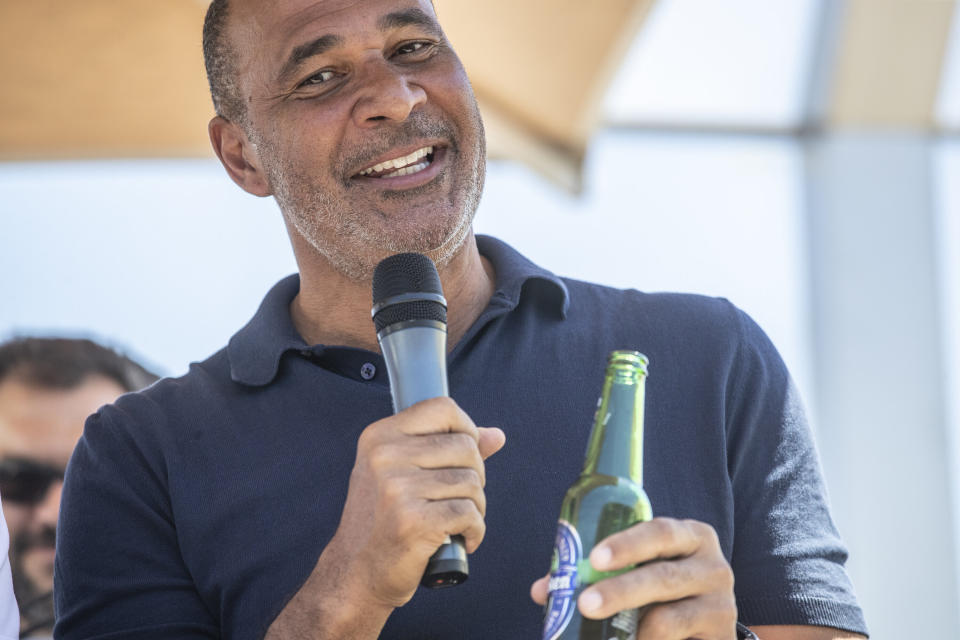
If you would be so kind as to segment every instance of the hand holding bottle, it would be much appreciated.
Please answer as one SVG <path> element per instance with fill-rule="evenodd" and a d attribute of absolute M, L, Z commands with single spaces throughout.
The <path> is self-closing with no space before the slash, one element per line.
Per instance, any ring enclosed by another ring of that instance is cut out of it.
<path fill-rule="evenodd" d="M 602 580 L 584 590 L 578 600 L 579 611 L 586 619 L 605 619 L 622 610 L 645 607 L 637 626 L 636 639 L 679 640 L 693 637 L 705 640 L 735 640 L 737 612 L 733 591 L 733 573 L 722 552 L 714 528 L 698 521 L 656 518 L 607 537 L 594 548 L 588 557 L 594 569 L 605 572 L 641 565 L 625 573 Z M 532 585 L 531 596 L 539 604 L 546 603 L 548 579 L 546 575 Z"/>
<path fill-rule="evenodd" d="M 697 521 L 652 517 L 652 507 L 643 487 L 643 447 L 645 387 L 649 359 L 639 352 L 618 350 L 610 354 L 581 475 L 566 493 L 561 508 L 551 573 L 533 584 L 531 594 L 536 603 L 547 604 L 543 640 L 682 640 L 693 637 L 703 640 L 735 640 L 737 613 L 733 591 L 733 573 L 721 550 L 717 534 L 711 526 Z"/>

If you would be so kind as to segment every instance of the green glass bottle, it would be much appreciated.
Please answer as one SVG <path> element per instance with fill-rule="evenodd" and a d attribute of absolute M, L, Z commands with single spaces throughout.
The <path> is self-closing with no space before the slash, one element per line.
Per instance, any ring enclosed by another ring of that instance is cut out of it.
<path fill-rule="evenodd" d="M 595 544 L 612 534 L 652 518 L 651 504 L 642 487 L 642 471 L 645 383 L 648 359 L 636 351 L 614 351 L 609 357 L 601 396 L 598 403 L 583 469 L 578 479 L 567 492 L 562 503 L 552 565 L 543 640 L 633 640 L 636 630 L 638 610 L 628 610 L 603 620 L 582 618 L 577 608 L 577 598 L 586 587 L 600 580 L 627 571 L 605 572 L 594 571 L 589 561 L 589 555 Z"/>

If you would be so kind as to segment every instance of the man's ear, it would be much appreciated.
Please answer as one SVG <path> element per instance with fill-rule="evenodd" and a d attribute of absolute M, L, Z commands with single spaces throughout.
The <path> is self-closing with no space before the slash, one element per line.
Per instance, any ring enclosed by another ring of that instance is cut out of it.
<path fill-rule="evenodd" d="M 240 127 L 220 116 L 216 116 L 209 123 L 208 130 L 213 149 L 233 181 L 247 192 L 260 197 L 271 195 L 271 189 L 259 161 L 257 150 Z"/>

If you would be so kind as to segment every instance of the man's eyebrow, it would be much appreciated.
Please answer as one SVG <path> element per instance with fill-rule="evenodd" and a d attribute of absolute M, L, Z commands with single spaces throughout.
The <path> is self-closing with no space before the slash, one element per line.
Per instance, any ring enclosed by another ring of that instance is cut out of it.
<path fill-rule="evenodd" d="M 337 46 L 341 46 L 345 41 L 341 36 L 328 34 L 296 47 L 292 51 L 278 77 L 283 80 L 289 77 L 298 69 L 302 62 L 314 56 L 319 55 Z"/>
<path fill-rule="evenodd" d="M 376 24 L 381 31 L 387 31 L 392 29 L 396 29 L 408 26 L 418 26 L 423 28 L 430 32 L 434 36 L 439 37 L 442 32 L 436 20 L 417 7 L 405 10 L 392 12 L 381 17 Z"/>

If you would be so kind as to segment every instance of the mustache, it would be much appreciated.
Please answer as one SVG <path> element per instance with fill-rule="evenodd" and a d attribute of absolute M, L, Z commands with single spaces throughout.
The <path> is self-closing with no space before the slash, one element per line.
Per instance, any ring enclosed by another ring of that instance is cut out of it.
<path fill-rule="evenodd" d="M 447 122 L 429 116 L 420 112 L 413 112 L 407 119 L 397 124 L 394 128 L 377 130 L 377 139 L 353 146 L 348 153 L 340 154 L 341 159 L 337 168 L 347 181 L 358 172 L 374 164 L 376 159 L 392 149 L 407 145 L 416 140 L 429 139 L 437 139 L 446 142 L 454 152 L 458 150 L 454 128 Z"/>
<path fill-rule="evenodd" d="M 14 536 L 11 541 L 11 549 L 14 554 L 23 553 L 35 548 L 43 548 L 54 549 L 56 540 L 56 529 L 53 527 L 44 527 L 38 531 L 27 531 L 21 532 Z"/>

